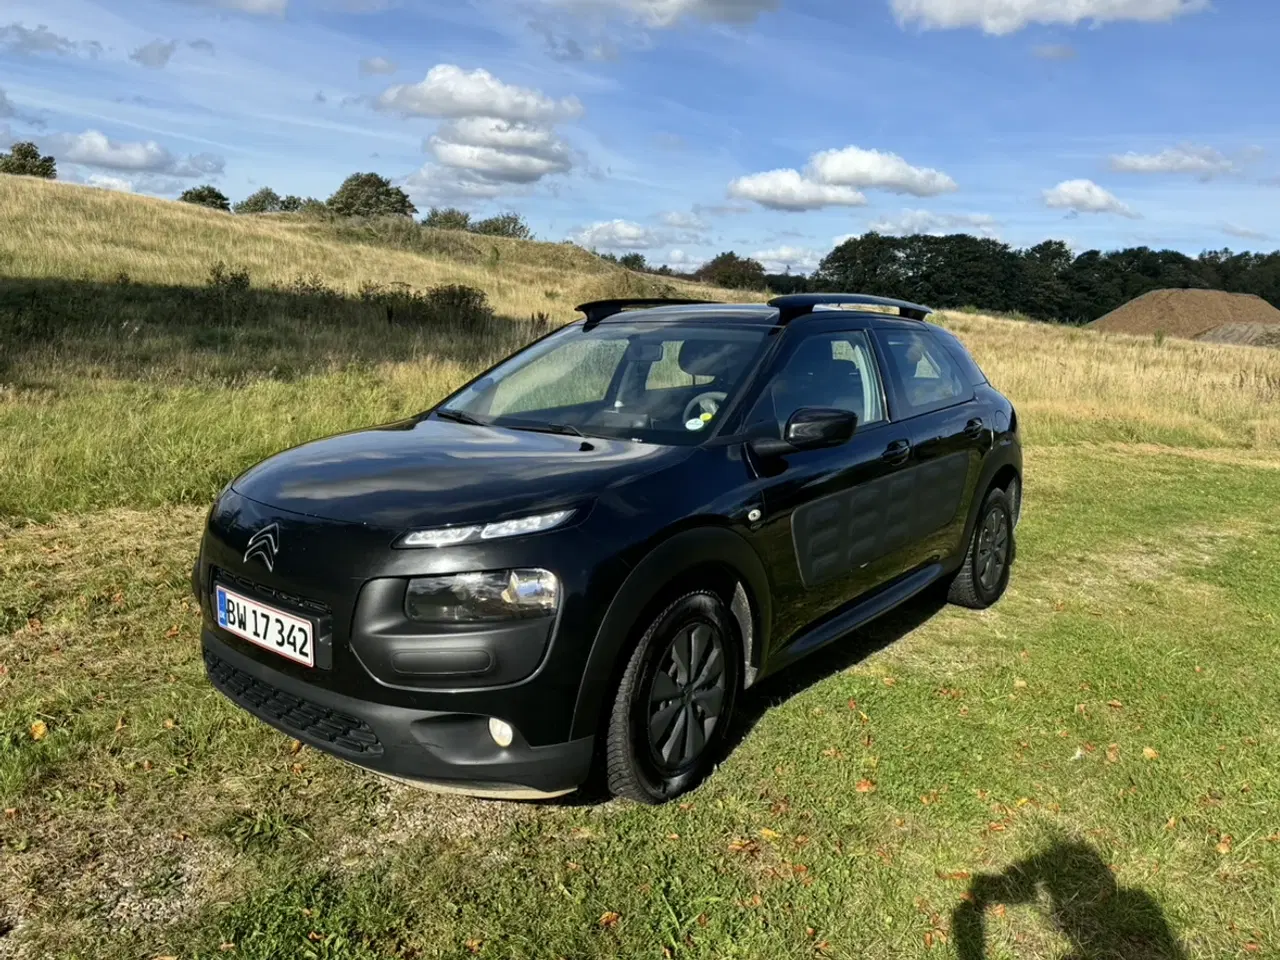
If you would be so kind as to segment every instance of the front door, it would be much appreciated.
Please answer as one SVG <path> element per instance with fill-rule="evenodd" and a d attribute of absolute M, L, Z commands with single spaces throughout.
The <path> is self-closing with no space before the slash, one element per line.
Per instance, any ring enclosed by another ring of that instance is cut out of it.
<path fill-rule="evenodd" d="M 850 410 L 859 418 L 852 440 L 835 448 L 800 451 L 759 464 L 766 521 L 756 546 L 768 564 L 775 589 L 775 644 L 782 646 L 800 629 L 902 572 L 911 524 L 910 514 L 896 488 L 910 457 L 910 432 L 888 421 L 883 384 L 868 335 L 863 329 L 810 333 L 787 348 L 747 420 L 747 431 L 758 434 L 762 428 L 780 435 L 789 417 L 800 407 L 823 407 Z"/>

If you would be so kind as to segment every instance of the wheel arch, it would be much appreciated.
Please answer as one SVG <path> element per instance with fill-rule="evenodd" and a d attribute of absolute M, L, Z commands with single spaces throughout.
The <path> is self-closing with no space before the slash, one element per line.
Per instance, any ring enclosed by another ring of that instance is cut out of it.
<path fill-rule="evenodd" d="M 576 739 L 596 733 L 632 646 L 645 625 L 663 604 L 683 592 L 707 586 L 719 595 L 737 621 L 744 645 L 744 686 L 750 686 L 759 668 L 763 651 L 767 650 L 772 621 L 771 589 L 764 565 L 752 547 L 740 535 L 724 527 L 699 526 L 676 533 L 653 548 L 629 574 L 610 603 L 592 642 L 576 701 L 571 736 Z"/>
<path fill-rule="evenodd" d="M 1021 508 L 1022 470 L 1022 456 L 1020 448 L 1016 443 L 1006 441 L 987 456 L 978 482 L 975 486 L 973 499 L 969 506 L 964 532 L 957 555 L 952 558 L 951 569 L 957 568 L 963 562 L 982 506 L 991 490 L 998 488 L 1009 492 L 1016 484 L 1016 501 L 1013 506 L 1016 521 Z"/>

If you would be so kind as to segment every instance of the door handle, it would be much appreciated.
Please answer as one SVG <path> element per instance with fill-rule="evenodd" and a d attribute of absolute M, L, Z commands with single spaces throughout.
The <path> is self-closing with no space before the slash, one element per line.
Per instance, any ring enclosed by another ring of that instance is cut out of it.
<path fill-rule="evenodd" d="M 899 464 L 904 462 L 909 457 L 911 450 L 911 444 L 909 440 L 902 439 L 891 442 L 880 457 L 882 461 L 892 464 Z"/>
<path fill-rule="evenodd" d="M 964 429 L 964 433 L 968 438 L 977 439 L 984 433 L 985 429 L 984 421 L 980 418 L 974 418 L 968 421 Z"/>

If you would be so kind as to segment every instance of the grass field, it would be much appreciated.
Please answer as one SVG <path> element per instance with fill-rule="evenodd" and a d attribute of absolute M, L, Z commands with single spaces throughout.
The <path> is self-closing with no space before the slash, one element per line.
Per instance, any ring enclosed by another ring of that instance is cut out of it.
<path fill-rule="evenodd" d="M 486 267 L 327 236 L 328 225 L 247 224 L 261 239 L 237 239 L 235 220 L 179 209 L 228 239 L 191 241 L 188 267 L 155 250 L 152 275 L 107 232 L 74 272 L 50 246 L 0 239 L 0 291 L 31 299 L 65 293 L 132 313 L 127 336 L 97 322 L 3 341 L 0 399 L 0 957 L 599 957 L 885 958 L 1216 957 L 1280 956 L 1280 663 L 1280 352 L 1112 336 L 959 314 L 943 317 L 1018 406 L 1027 445 L 1026 508 L 1011 591 L 997 607 L 980 614 L 918 603 L 754 691 L 724 764 L 685 802 L 654 810 L 588 797 L 536 806 L 437 796 L 389 783 L 292 743 L 231 706 L 203 681 L 188 574 L 205 506 L 237 470 L 287 443 L 416 411 L 533 331 Z M 209 242 L 240 250 L 262 243 L 261 282 L 285 284 L 317 260 L 354 263 L 337 300 L 277 290 L 252 325 L 230 321 L 193 293 L 170 315 L 175 290 L 202 290 Z M 430 281 L 481 285 L 510 323 L 408 330 L 372 324 L 350 290 L 421 271 Z M 107 196 L 123 217 L 154 218 L 184 247 L 167 206 Z M 0 177 L 0 207 L 9 222 L 57 224 L 54 213 L 31 213 Z M 580 289 L 577 262 L 551 263 L 533 269 L 547 289 Z M 272 249 L 297 233 L 298 260 L 271 275 Z M 404 265 L 375 276 L 373 265 L 394 254 Z M 546 248 L 513 244 L 532 264 Z M 10 330 L 28 316 L 8 300 Z"/>

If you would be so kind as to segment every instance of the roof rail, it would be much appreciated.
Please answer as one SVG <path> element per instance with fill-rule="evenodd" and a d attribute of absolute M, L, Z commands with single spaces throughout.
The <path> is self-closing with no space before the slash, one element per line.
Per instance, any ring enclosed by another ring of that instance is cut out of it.
<path fill-rule="evenodd" d="M 896 299 L 864 294 L 794 294 L 775 298 L 769 301 L 769 305 L 778 308 L 780 312 L 779 324 L 784 325 L 799 317 L 812 313 L 818 305 L 864 305 L 896 308 L 903 318 L 921 321 L 934 311 L 928 307 Z"/>
<path fill-rule="evenodd" d="M 576 310 L 585 314 L 588 328 L 631 307 L 652 307 L 670 305 L 686 305 L 714 303 L 715 301 L 692 299 L 662 298 L 622 298 L 593 301 L 577 306 Z"/>

